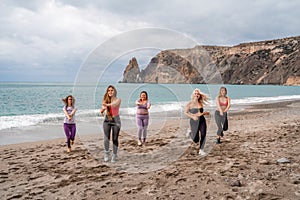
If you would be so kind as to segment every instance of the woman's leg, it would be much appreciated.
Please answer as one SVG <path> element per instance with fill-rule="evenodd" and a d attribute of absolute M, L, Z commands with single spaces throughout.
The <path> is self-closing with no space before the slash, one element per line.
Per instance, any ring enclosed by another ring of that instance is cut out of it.
<path fill-rule="evenodd" d="M 71 134 L 70 138 L 71 142 L 74 142 L 76 133 L 76 124 L 71 124 Z"/>
<path fill-rule="evenodd" d="M 194 143 L 198 143 L 200 138 L 199 137 L 199 120 L 196 120 L 190 119 L 190 125 L 191 129 L 190 136 Z"/>
<path fill-rule="evenodd" d="M 142 127 L 143 123 L 141 118 L 138 114 L 136 117 L 136 121 L 138 128 L 138 140 L 141 140 L 142 133 L 143 129 L 143 125 Z"/>
<path fill-rule="evenodd" d="M 119 134 L 121 127 L 121 122 L 119 117 L 118 116 L 113 119 L 115 119 L 115 123 L 112 127 L 112 132 L 113 148 L 113 154 L 117 154 L 119 142 L 118 141 Z"/>
<path fill-rule="evenodd" d="M 108 121 L 104 121 L 103 123 L 104 139 L 104 147 L 106 152 L 109 152 L 110 134 L 111 130 L 111 126 Z"/>
<path fill-rule="evenodd" d="M 207 127 L 205 119 L 204 121 L 201 121 L 199 127 L 201 135 L 200 144 L 200 149 L 201 149 L 203 150 L 205 145 L 206 137 Z"/>
<path fill-rule="evenodd" d="M 147 136 L 147 130 L 149 122 L 149 115 L 145 115 L 145 118 L 143 120 L 143 126 L 144 124 L 143 128 L 143 132 L 142 141 L 145 143 Z"/>
<path fill-rule="evenodd" d="M 70 136 L 71 136 L 70 132 L 70 128 L 67 123 L 64 123 L 64 129 L 67 141 L 66 144 L 67 142 L 67 147 L 70 148 L 71 148 L 70 141 Z"/>
<path fill-rule="evenodd" d="M 223 119 L 222 121 L 223 116 L 221 116 L 219 111 L 216 110 L 215 113 L 215 121 L 218 128 L 217 133 L 218 136 L 222 136 L 223 132 L 223 128 L 222 125 Z"/>

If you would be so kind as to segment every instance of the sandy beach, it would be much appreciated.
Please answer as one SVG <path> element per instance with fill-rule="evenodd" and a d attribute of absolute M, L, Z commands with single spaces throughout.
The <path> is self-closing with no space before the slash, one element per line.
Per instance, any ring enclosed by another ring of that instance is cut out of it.
<path fill-rule="evenodd" d="M 65 138 L 46 141 L 8 145 L 0 146 L 1 153 L 0 172 L 0 183 L 1 199 L 143 199 L 247 199 L 251 200 L 266 199 L 282 199 L 289 200 L 300 199 L 300 101 L 294 101 L 269 104 L 256 105 L 239 112 L 229 114 L 229 129 L 225 134 L 220 145 L 215 144 L 215 133 L 209 131 L 205 149 L 207 156 L 198 155 L 199 144 L 192 144 L 190 139 L 186 137 L 186 130 L 188 126 L 188 119 L 174 119 L 166 122 L 162 128 L 153 126 L 149 131 L 149 137 L 146 147 L 136 147 L 135 132 L 122 131 L 120 137 L 120 151 L 117 163 L 104 163 L 103 158 L 103 142 L 100 136 L 77 138 L 71 153 L 66 153 Z M 208 126 L 213 127 L 214 121 L 208 119 Z"/>

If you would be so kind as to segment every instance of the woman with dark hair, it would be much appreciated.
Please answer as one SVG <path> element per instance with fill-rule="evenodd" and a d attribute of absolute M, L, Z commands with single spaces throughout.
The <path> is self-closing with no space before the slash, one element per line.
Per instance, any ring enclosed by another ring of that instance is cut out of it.
<path fill-rule="evenodd" d="M 200 139 L 200 147 L 199 154 L 201 155 L 205 155 L 204 148 L 206 136 L 207 129 L 206 120 L 204 116 L 205 115 L 209 115 L 209 112 L 204 112 L 204 108 L 203 108 L 208 102 L 208 96 L 200 91 L 200 89 L 195 88 L 191 96 L 191 101 L 189 101 L 185 108 L 185 115 L 189 117 L 190 119 L 190 136 L 194 143 L 198 143 Z M 199 135 L 200 132 L 200 137 Z"/>
<path fill-rule="evenodd" d="M 231 105 L 230 103 L 230 99 L 227 95 L 227 90 L 225 87 L 221 87 L 219 91 L 219 95 L 216 98 L 216 103 L 215 120 L 218 127 L 217 134 L 217 138 L 216 143 L 219 144 L 221 143 L 221 137 L 223 137 L 223 131 L 229 130 L 228 129 L 228 125 L 227 112 L 229 109 Z"/>
<path fill-rule="evenodd" d="M 138 145 L 140 146 L 143 144 L 145 144 L 147 135 L 147 129 L 149 122 L 149 114 L 148 110 L 149 110 L 151 105 L 149 100 L 148 99 L 148 95 L 146 91 L 142 91 L 139 98 L 136 102 L 137 109 L 136 116 L 136 121 L 138 128 Z"/>
<path fill-rule="evenodd" d="M 75 106 L 75 98 L 71 95 L 70 95 L 63 99 L 62 99 L 65 105 L 63 108 L 64 114 L 65 114 L 64 123 L 64 129 L 67 141 L 66 140 L 67 146 L 67 152 L 71 152 L 71 145 L 75 144 L 74 143 L 76 132 L 75 111 L 76 113 L 77 109 Z"/>
<path fill-rule="evenodd" d="M 115 87 L 111 85 L 110 84 L 107 88 L 105 93 L 103 97 L 102 106 L 100 110 L 100 112 L 104 117 L 104 111 L 106 111 L 105 118 L 103 123 L 104 139 L 104 145 L 105 151 L 104 160 L 106 163 L 109 159 L 110 153 L 109 147 L 110 143 L 110 137 L 112 131 L 113 150 L 112 159 L 111 157 L 111 162 L 116 162 L 118 149 L 119 142 L 118 141 L 119 134 L 121 127 L 121 121 L 119 115 L 119 110 L 121 103 L 121 99 L 117 97 L 117 91 Z"/>

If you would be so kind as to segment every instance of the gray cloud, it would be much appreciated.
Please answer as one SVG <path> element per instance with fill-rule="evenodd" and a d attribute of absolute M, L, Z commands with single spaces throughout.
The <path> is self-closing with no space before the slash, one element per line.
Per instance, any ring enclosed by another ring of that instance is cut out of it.
<path fill-rule="evenodd" d="M 156 0 L 148 2 L 135 0 L 120 1 L 116 0 L 84 1 L 75 0 L 21 1 L 2 0 L 0 4 L 0 22 L 1 26 L 0 39 L 0 81 L 28 81 L 32 80 L 41 81 L 74 81 L 77 72 L 82 63 L 95 48 L 111 38 L 128 31 L 140 28 L 155 27 L 165 28 L 180 32 L 196 40 L 199 44 L 220 45 L 235 45 L 239 43 L 280 38 L 299 35 L 300 29 L 298 25 L 300 2 L 296 0 L 258 0 L 248 1 L 230 0 L 226 1 L 220 0 L 175 0 L 170 2 L 161 0 Z M 127 42 L 140 42 L 141 38 Z M 123 63 L 125 67 L 129 63 Z"/>

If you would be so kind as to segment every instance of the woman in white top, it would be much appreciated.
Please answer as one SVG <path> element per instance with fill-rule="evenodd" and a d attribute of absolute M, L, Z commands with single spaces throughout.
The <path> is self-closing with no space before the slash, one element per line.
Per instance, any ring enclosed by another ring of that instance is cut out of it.
<path fill-rule="evenodd" d="M 62 99 L 65 104 L 64 108 L 63 106 L 64 115 L 65 113 L 64 124 L 64 129 L 67 141 L 66 140 L 67 146 L 67 152 L 70 152 L 71 150 L 71 145 L 75 144 L 74 143 L 76 133 L 76 129 L 75 114 L 77 110 L 75 106 L 75 98 L 71 95 L 70 95 L 63 99 Z"/>

